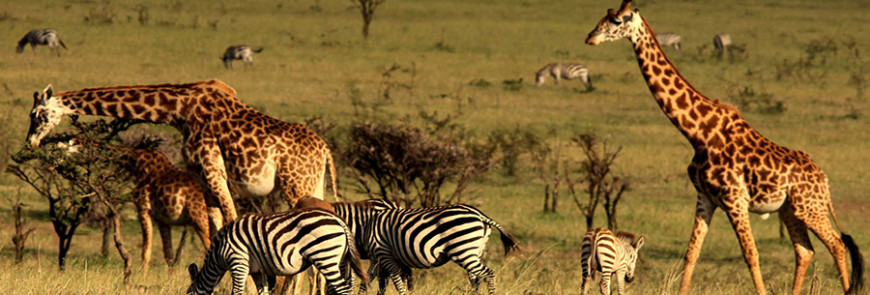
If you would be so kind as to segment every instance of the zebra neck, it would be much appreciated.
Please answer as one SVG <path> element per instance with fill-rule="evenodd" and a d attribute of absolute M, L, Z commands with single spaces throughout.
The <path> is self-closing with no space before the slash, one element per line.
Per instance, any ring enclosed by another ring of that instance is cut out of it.
<path fill-rule="evenodd" d="M 631 39 L 641 72 L 651 92 L 659 106 L 672 123 L 696 148 L 707 144 L 709 140 L 711 127 L 708 121 L 711 115 L 722 109 L 717 101 L 712 101 L 701 93 L 685 79 L 665 54 L 657 40 L 653 31 L 645 19 L 641 17 L 642 25 L 638 30 L 636 37 Z"/>

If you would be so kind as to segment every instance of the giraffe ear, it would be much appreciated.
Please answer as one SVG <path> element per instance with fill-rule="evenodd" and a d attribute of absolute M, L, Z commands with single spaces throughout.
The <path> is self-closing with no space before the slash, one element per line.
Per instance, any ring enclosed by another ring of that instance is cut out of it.
<path fill-rule="evenodd" d="M 46 105 L 47 101 L 52 98 L 53 94 L 53 88 L 51 84 L 48 84 L 46 88 L 43 91 L 40 102 L 42 105 Z"/>
<path fill-rule="evenodd" d="M 191 280 L 191 281 L 195 281 L 196 278 L 198 274 L 198 269 L 196 264 L 195 263 L 191 263 L 188 268 L 189 273 Z"/>

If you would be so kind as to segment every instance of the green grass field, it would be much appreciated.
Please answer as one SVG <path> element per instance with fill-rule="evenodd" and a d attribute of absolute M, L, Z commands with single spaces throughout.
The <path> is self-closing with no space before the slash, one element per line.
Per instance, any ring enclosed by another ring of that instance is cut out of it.
<path fill-rule="evenodd" d="M 659 111 L 641 76 L 628 40 L 587 47 L 582 41 L 608 8 L 616 8 L 620 1 L 504 0 L 388 1 L 377 10 L 368 41 L 360 35 L 361 19 L 350 1 L 212 1 L 144 0 L 133 3 L 106 0 L 36 1 L 7 0 L 0 3 L 0 39 L 7 50 L 0 57 L 0 101 L 4 114 L 3 146 L 16 151 L 24 142 L 32 93 L 51 83 L 58 92 L 92 87 L 187 82 L 217 78 L 234 87 L 243 101 L 279 119 L 297 123 L 315 115 L 343 126 L 366 115 L 381 121 L 407 120 L 420 126 L 419 111 L 453 116 L 472 133 L 483 137 L 493 130 L 521 128 L 564 142 L 579 132 L 595 132 L 614 146 L 624 147 L 616 169 L 633 178 L 633 187 L 621 205 L 620 227 L 647 235 L 635 282 L 628 287 L 631 294 L 675 294 L 683 255 L 692 229 L 696 195 L 684 171 L 692 156 L 691 146 Z M 683 37 L 683 51 L 665 50 L 684 76 L 705 94 L 739 106 L 740 92 L 748 89 L 782 103 L 781 114 L 747 109 L 742 113 L 757 130 L 780 145 L 808 152 L 830 177 L 835 210 L 845 231 L 853 235 L 866 256 L 870 251 L 870 201 L 866 194 L 870 179 L 870 107 L 867 94 L 870 36 L 867 1 L 809 1 L 688 1 L 639 1 L 635 4 L 657 32 L 675 31 Z M 497 168 L 472 186 L 475 204 L 521 239 L 525 252 L 502 259 L 497 239 L 490 242 L 488 262 L 498 273 L 500 294 L 576 294 L 580 283 L 579 256 L 584 227 L 583 217 L 564 193 L 557 215 L 541 213 L 544 183 L 530 171 L 527 157 L 522 159 L 523 169 L 517 177 L 503 176 Z M 168 273 L 156 235 L 150 274 L 134 274 L 130 287 L 120 279 L 121 261 L 114 251 L 107 260 L 99 255 L 101 231 L 82 227 L 74 241 L 65 273 L 57 272 L 57 239 L 47 219 L 47 203 L 27 187 L 22 191 L 35 234 L 29 241 L 25 262 L 13 266 L 12 219 L 7 201 L 0 202 L 0 294 L 178 294 L 190 283 L 183 267 Z M 752 294 L 753 286 L 733 230 L 723 214 L 716 212 L 693 279 L 693 294 Z M 776 294 L 789 293 L 795 257 L 791 242 L 779 238 L 777 217 L 765 220 L 751 217 L 765 281 Z M 534 72 L 548 62 L 573 61 L 587 65 L 595 81 L 596 90 L 584 94 L 578 81 L 534 87 Z M 432 270 L 420 270 L 417 294 L 457 294 L 469 285 L 462 270 L 451 264 Z M 816 254 L 805 284 L 805 295 L 815 275 L 821 295 L 841 292 L 831 255 L 813 236 Z M 13 46 L 28 30 L 54 27 L 68 46 L 59 59 L 43 47 L 15 55 Z M 255 69 L 225 70 L 218 58 L 227 45 L 246 44 L 266 49 L 255 57 Z M 712 36 L 725 31 L 747 51 L 733 62 L 711 59 Z M 138 268 L 140 235 L 133 210 L 126 211 L 123 231 Z M 415 74 L 397 73 L 389 81 L 413 86 L 392 91 L 388 100 L 381 96 L 385 79 L 379 70 L 395 64 L 415 70 Z M 7 197 L 26 185 L 10 174 L 1 174 L 0 192 Z M 197 242 L 187 248 L 180 264 L 201 263 L 201 245 Z M 524 78 L 520 91 L 504 91 L 502 81 Z M 347 178 L 340 189 L 343 194 L 358 199 Z M 137 6 L 147 8 L 147 22 L 140 24 Z M 493 84 L 487 88 L 469 85 L 480 78 Z M 565 150 L 564 156 L 580 158 L 576 151 Z M 813 51 L 813 40 L 828 50 Z M 100 16 L 112 16 L 110 23 L 99 22 Z M 370 107 L 354 107 L 352 98 Z M 595 225 L 606 224 L 602 212 Z M 222 293 L 230 286 L 224 279 Z"/>

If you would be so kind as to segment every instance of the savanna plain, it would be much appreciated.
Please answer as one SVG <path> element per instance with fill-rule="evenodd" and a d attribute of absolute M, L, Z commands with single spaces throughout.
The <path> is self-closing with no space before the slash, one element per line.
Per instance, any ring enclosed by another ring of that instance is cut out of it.
<path fill-rule="evenodd" d="M 646 236 L 634 282 L 628 286 L 630 294 L 674 294 L 677 290 L 683 255 L 693 226 L 696 194 L 685 173 L 693 148 L 659 110 L 640 74 L 628 40 L 591 47 L 582 42 L 608 8 L 618 8 L 619 1 L 506 0 L 387 1 L 377 8 L 368 39 L 362 37 L 360 13 L 351 1 L 189 1 L 167 0 L 118 1 L 98 0 L 50 1 L 6 0 L 0 6 L 0 101 L 4 127 L 0 131 L 4 169 L 10 154 L 24 145 L 32 94 L 51 83 L 58 92 L 93 87 L 191 82 L 217 78 L 234 87 L 242 101 L 278 119 L 297 123 L 316 116 L 337 125 L 328 135 L 341 140 L 352 122 L 402 123 L 425 129 L 433 123 L 420 114 L 448 120 L 469 138 L 483 141 L 497 131 L 531 132 L 550 146 L 561 146 L 561 158 L 578 162 L 583 156 L 570 139 L 580 133 L 594 133 L 611 148 L 622 147 L 613 169 L 632 183 L 619 205 L 619 227 Z M 707 95 L 738 107 L 752 126 L 779 145 L 808 152 L 830 177 L 834 208 L 844 231 L 851 234 L 865 254 L 870 253 L 870 198 L 870 105 L 867 90 L 870 79 L 870 9 L 865 1 L 740 1 L 639 1 L 634 3 L 656 32 L 675 32 L 682 36 L 682 50 L 664 49 L 689 82 Z M 12 244 L 13 218 L 8 201 L 0 201 L 0 294 L 179 294 L 187 288 L 189 279 L 184 265 L 202 262 L 202 243 L 190 242 L 174 271 L 167 270 L 156 234 L 150 273 L 138 274 L 141 233 L 131 204 L 124 210 L 123 233 L 135 261 L 131 282 L 125 285 L 121 277 L 122 262 L 114 250 L 107 258 L 100 255 L 101 230 L 83 226 L 74 237 L 65 272 L 57 269 L 57 238 L 47 217 L 47 202 L 12 174 L 0 173 L 0 196 L 21 195 L 34 235 L 28 240 L 24 261 L 14 265 Z M 562 191 L 556 213 L 542 211 L 546 181 L 535 171 L 533 157 L 521 153 L 514 176 L 498 165 L 470 185 L 464 200 L 479 207 L 519 239 L 524 251 L 503 258 L 497 236 L 489 242 L 487 262 L 497 272 L 499 294 L 577 294 L 580 283 L 580 245 L 587 225 L 569 193 Z M 755 292 L 737 240 L 727 218 L 719 210 L 713 219 L 693 279 L 692 294 L 750 294 Z M 751 216 L 765 282 L 776 295 L 790 292 L 795 255 L 789 237 L 781 238 L 776 214 L 767 219 Z M 469 286 L 463 270 L 452 263 L 435 269 L 417 271 L 417 294 L 458 294 Z M 804 287 L 807 294 L 812 283 L 817 294 L 842 294 L 833 260 L 822 243 L 812 236 L 816 253 Z M 546 63 L 578 62 L 588 67 L 595 86 L 589 91 L 577 80 L 535 87 L 533 74 Z M 15 55 L 14 45 L 29 29 L 55 28 L 68 47 L 58 58 L 44 47 Z M 263 47 L 248 70 L 237 60 L 234 70 L 224 69 L 218 57 L 228 45 Z M 712 37 L 727 32 L 743 50 L 720 60 L 713 54 Z M 352 200 L 364 199 L 341 162 L 339 193 Z M 603 210 L 599 210 L 594 226 L 606 226 Z M 168 127 L 146 126 L 150 129 L 178 133 Z M 226 278 L 220 292 L 230 289 Z"/>

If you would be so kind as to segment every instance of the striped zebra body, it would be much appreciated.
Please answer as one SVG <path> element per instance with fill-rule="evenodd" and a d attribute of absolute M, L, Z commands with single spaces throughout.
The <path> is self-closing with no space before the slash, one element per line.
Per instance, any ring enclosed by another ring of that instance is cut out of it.
<path fill-rule="evenodd" d="M 660 34 L 656 34 L 656 38 L 659 43 L 662 47 L 668 46 L 672 46 L 676 50 L 681 50 L 681 36 L 674 33 L 662 33 Z"/>
<path fill-rule="evenodd" d="M 212 245 L 207 253 L 202 269 L 198 272 L 195 264 L 190 265 L 191 284 L 187 294 L 210 294 L 228 269 L 231 273 L 233 284 L 233 294 L 242 294 L 246 278 L 250 273 L 260 294 L 268 293 L 275 283 L 275 276 L 281 275 L 286 276 L 294 275 L 303 271 L 313 264 L 327 280 L 328 294 L 352 294 L 352 277 L 347 268 L 348 262 L 355 273 L 366 281 L 366 277 L 361 271 L 357 254 L 349 230 L 340 217 L 321 209 L 299 209 L 276 214 L 244 216 L 223 227 L 213 239 Z"/>
<path fill-rule="evenodd" d="M 407 294 L 402 278 L 404 272 L 410 273 L 410 268 L 430 268 L 442 265 L 449 261 L 453 261 L 466 270 L 473 289 L 476 293 L 481 279 L 487 282 L 489 294 L 494 294 L 496 287 L 494 271 L 482 263 L 481 259 L 491 232 L 490 225 L 500 231 L 506 254 L 516 246 L 516 240 L 506 232 L 500 225 L 472 206 L 464 205 L 414 209 L 402 209 L 384 210 L 374 215 L 363 227 L 362 235 L 366 242 L 366 249 L 372 258 L 369 276 L 389 275 L 400 294 Z M 381 284 L 379 294 L 383 294 L 387 284 Z"/>
<path fill-rule="evenodd" d="M 577 79 L 581 80 L 588 88 L 592 86 L 592 82 L 587 68 L 581 64 L 573 63 L 550 63 L 545 66 L 536 72 L 536 86 L 542 85 L 545 81 L 546 76 L 549 75 L 553 77 L 558 86 L 560 79 L 570 80 Z"/>
<path fill-rule="evenodd" d="M 642 247 L 644 240 L 643 235 L 635 242 L 633 234 L 622 232 L 614 233 L 605 228 L 597 228 L 586 233 L 581 246 L 581 267 L 582 273 L 581 294 L 588 294 L 589 284 L 595 273 L 601 273 L 600 289 L 602 294 L 610 294 L 610 282 L 612 274 L 616 274 L 619 294 L 625 294 L 625 284 L 633 279 L 637 257 L 637 251 Z"/>
<path fill-rule="evenodd" d="M 249 46 L 245 45 L 237 45 L 228 47 L 221 58 L 226 68 L 232 69 L 232 64 L 234 60 L 242 60 L 245 66 L 253 66 L 253 53 L 260 53 L 264 48 L 253 49 Z"/>
<path fill-rule="evenodd" d="M 714 47 L 717 52 L 719 59 L 724 55 L 725 51 L 728 51 L 730 46 L 732 45 L 732 41 L 729 34 L 718 34 L 714 36 L 713 41 Z"/>
<path fill-rule="evenodd" d="M 27 33 L 18 43 L 16 50 L 17 53 L 22 53 L 26 45 L 29 43 L 34 53 L 37 45 L 47 45 L 50 49 L 54 49 L 59 57 L 60 55 L 60 46 L 67 50 L 67 47 L 59 37 L 58 33 L 52 29 L 43 29 L 39 30 L 33 30 Z"/>

